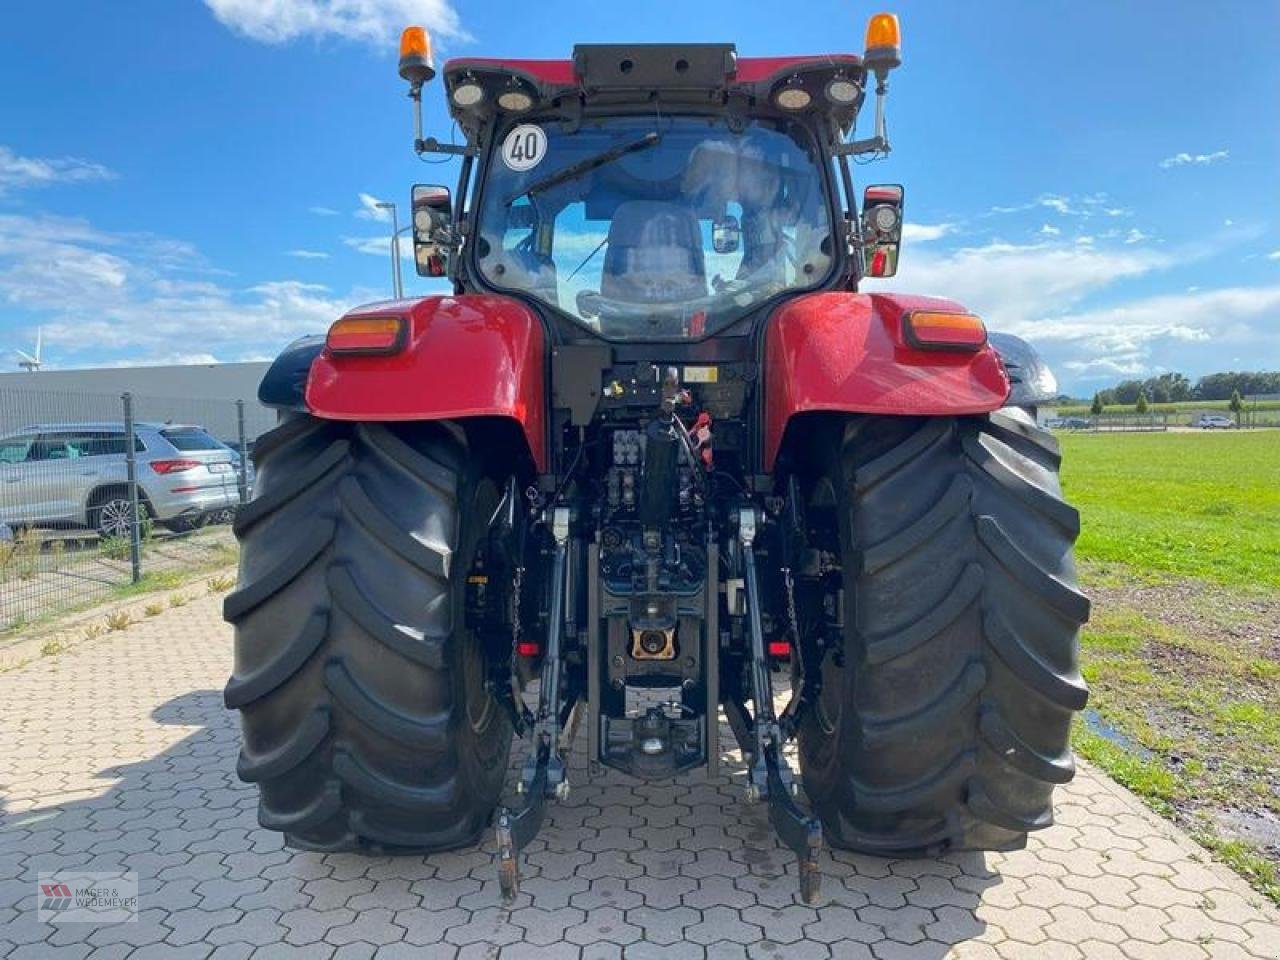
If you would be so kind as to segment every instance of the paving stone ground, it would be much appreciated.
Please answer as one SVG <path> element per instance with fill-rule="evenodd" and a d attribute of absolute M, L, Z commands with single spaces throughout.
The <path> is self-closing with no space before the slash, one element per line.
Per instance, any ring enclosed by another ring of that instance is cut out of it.
<path fill-rule="evenodd" d="M 775 842 L 763 808 L 743 803 L 740 763 L 721 778 L 684 777 L 677 783 L 644 784 L 612 773 L 590 783 L 578 755 L 569 802 L 552 807 L 547 828 L 527 853 L 524 890 L 511 910 L 500 905 L 490 841 L 481 848 L 427 858 L 366 858 L 290 851 L 255 823 L 255 791 L 236 780 L 237 721 L 222 708 L 220 691 L 230 667 L 230 633 L 212 596 L 0 677 L 0 957 L 203 958 L 289 957 L 586 960 L 824 960 L 991 958 L 1168 960 L 1280 958 L 1280 913 L 1138 800 L 1087 765 L 1059 795 L 1056 824 L 1018 853 L 957 855 L 937 860 L 889 861 L 836 852 L 824 855 L 824 902 L 815 909 L 798 903 L 793 858 Z M 135 870 L 141 884 L 139 921 L 116 925 L 45 924 L 37 921 L 36 873 L 57 870 Z"/>

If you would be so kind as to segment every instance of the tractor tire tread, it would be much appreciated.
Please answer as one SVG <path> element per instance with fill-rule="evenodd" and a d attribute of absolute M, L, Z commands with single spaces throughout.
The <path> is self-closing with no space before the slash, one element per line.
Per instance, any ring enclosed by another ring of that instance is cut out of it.
<path fill-rule="evenodd" d="M 827 475 L 837 494 L 846 595 L 844 655 L 825 659 L 820 708 L 800 722 L 800 758 L 805 787 L 831 845 L 880 855 L 925 856 L 970 849 L 1007 850 L 1024 847 L 1027 833 L 1052 824 L 1052 789 L 1072 778 L 1075 768 L 1068 740 L 1072 713 L 1084 707 L 1088 694 L 1078 666 L 1078 631 L 1089 615 L 1089 600 L 1077 589 L 1071 551 L 1079 529 L 1078 512 L 1062 500 L 1056 475 L 1061 456 L 1055 439 L 1013 408 L 986 415 L 926 418 L 851 418 Z"/>
<path fill-rule="evenodd" d="M 255 445 L 256 498 L 234 527 L 242 546 L 239 586 L 224 600 L 224 614 L 236 627 L 236 667 L 223 693 L 228 706 L 240 711 L 244 738 L 236 773 L 259 788 L 259 824 L 282 833 L 290 847 L 325 852 L 429 853 L 475 843 L 500 797 L 512 729 L 504 716 L 475 729 L 467 722 L 467 700 L 474 688 L 462 663 L 471 636 L 462 632 L 455 552 L 477 535 L 464 515 L 464 493 L 477 504 L 493 496 L 491 484 L 468 454 L 463 433 L 444 424 L 348 424 L 287 413 L 283 422 Z"/>

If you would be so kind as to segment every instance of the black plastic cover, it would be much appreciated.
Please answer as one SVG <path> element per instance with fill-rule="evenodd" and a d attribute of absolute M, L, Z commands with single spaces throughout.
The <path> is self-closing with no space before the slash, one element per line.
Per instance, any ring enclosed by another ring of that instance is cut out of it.
<path fill-rule="evenodd" d="M 579 44 L 574 47 L 575 70 L 588 90 L 682 89 L 719 89 L 726 86 L 736 69 L 736 47 L 732 44 Z"/>
<path fill-rule="evenodd" d="M 1054 399 L 1059 393 L 1057 379 L 1037 351 L 1023 339 L 1007 333 L 990 332 L 989 342 L 999 355 L 1011 380 L 1011 392 L 1008 401 L 1009 406 L 1033 407 Z"/>
<path fill-rule="evenodd" d="M 304 392 L 312 361 L 321 353 L 325 343 L 324 335 L 312 335 L 300 338 L 289 344 L 271 365 L 259 386 L 258 399 L 264 406 L 306 412 Z"/>

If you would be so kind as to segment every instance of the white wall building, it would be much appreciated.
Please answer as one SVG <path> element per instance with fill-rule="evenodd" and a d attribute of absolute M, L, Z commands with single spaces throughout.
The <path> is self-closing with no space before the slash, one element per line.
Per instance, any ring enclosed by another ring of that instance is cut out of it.
<path fill-rule="evenodd" d="M 269 366 L 266 362 L 197 365 L 107 368 L 0 373 L 0 432 L 8 432 L 26 424 L 86 421 L 123 421 L 122 393 L 129 392 L 134 396 L 134 416 L 137 421 L 181 422 L 199 424 L 221 439 L 234 440 L 237 435 L 237 399 L 245 402 L 246 435 L 250 440 L 274 426 L 276 414 L 257 401 L 257 387 Z"/>

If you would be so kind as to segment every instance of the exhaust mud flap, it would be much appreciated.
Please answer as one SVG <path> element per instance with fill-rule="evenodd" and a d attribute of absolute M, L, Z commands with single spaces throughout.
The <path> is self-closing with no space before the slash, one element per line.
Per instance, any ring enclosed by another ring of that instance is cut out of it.
<path fill-rule="evenodd" d="M 520 799 L 515 808 L 500 807 L 496 820 L 496 844 L 500 889 L 504 901 L 509 903 L 518 895 L 520 882 L 518 857 L 520 852 L 540 831 L 545 817 L 547 800 L 567 798 L 569 786 L 562 752 L 560 695 L 563 663 L 562 642 L 564 623 L 570 513 L 566 507 L 552 510 L 552 531 L 555 547 L 552 571 L 551 605 L 534 735 L 534 746 L 524 763 L 517 788 Z"/>
<path fill-rule="evenodd" d="M 754 547 L 758 514 L 750 507 L 739 511 L 739 537 L 741 544 L 751 650 L 752 695 L 755 709 L 751 764 L 748 770 L 748 801 L 765 800 L 769 806 L 770 821 L 782 842 L 797 856 L 801 897 L 809 905 L 817 902 L 821 884 L 819 861 L 822 845 L 822 831 L 819 819 L 804 812 L 795 799 L 797 788 L 792 770 L 782 754 L 783 733 L 774 708 L 770 668 L 766 657 Z"/>

